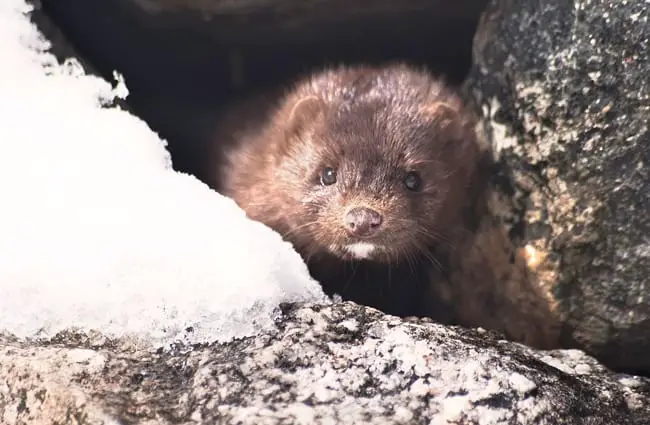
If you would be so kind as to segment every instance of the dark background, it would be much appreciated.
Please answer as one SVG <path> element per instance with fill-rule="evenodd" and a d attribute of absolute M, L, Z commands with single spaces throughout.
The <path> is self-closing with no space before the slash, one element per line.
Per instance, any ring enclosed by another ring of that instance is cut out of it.
<path fill-rule="evenodd" d="M 205 155 L 205 143 L 210 139 L 211 125 L 220 110 L 238 97 L 289 81 L 298 75 L 328 64 L 377 63 L 398 60 L 424 65 L 447 78 L 452 83 L 461 83 L 470 67 L 472 40 L 480 13 L 488 0 L 401 0 L 354 0 L 257 0 L 254 8 L 248 2 L 241 2 L 247 9 L 237 10 L 236 3 L 219 0 L 212 1 L 213 12 L 209 20 L 188 8 L 175 10 L 163 8 L 165 1 L 158 1 L 162 9 L 155 13 L 138 7 L 138 0 L 41 0 L 42 10 L 60 29 L 73 46 L 105 79 L 112 81 L 114 69 L 124 75 L 130 94 L 127 100 L 128 106 L 166 140 L 176 169 L 200 176 L 201 157 Z"/>

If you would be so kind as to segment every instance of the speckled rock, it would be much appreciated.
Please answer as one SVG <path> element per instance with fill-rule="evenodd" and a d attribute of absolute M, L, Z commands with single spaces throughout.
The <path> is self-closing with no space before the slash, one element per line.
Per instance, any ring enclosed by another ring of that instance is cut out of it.
<path fill-rule="evenodd" d="M 623 369 L 650 371 L 650 193 L 650 3 L 646 0 L 611 1 L 607 0 L 578 0 L 561 2 L 546 0 L 494 0 L 484 15 L 474 40 L 474 66 L 465 86 L 485 117 L 485 132 L 501 168 L 501 175 L 495 179 L 502 193 L 511 200 L 510 216 L 505 218 L 512 237 L 527 254 L 544 290 L 552 296 L 554 312 L 563 323 L 561 341 L 563 345 L 581 347 L 611 366 Z"/>
<path fill-rule="evenodd" d="M 423 321 L 406 321 L 349 303 L 328 306 L 286 306 L 276 328 L 259 335 L 222 344 L 154 350 L 126 341 L 111 341 L 98 335 L 65 334 L 44 342 L 27 342 L 5 337 L 0 338 L 0 383 L 0 416 L 3 424 L 207 424 L 222 423 L 255 424 L 318 424 L 351 423 L 410 424 L 639 424 L 650 423 L 650 380 L 611 373 L 580 351 L 536 352 L 524 346 L 504 341 L 489 333 L 452 328 Z"/>

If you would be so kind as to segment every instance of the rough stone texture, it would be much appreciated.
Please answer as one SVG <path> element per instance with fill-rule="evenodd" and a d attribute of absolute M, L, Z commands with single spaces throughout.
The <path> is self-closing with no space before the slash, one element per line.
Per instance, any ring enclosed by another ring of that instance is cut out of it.
<path fill-rule="evenodd" d="M 255 337 L 206 346 L 176 347 L 170 352 L 148 350 L 127 341 L 109 341 L 99 335 L 64 334 L 48 342 L 23 342 L 4 336 L 0 340 L 0 417 L 3 424 L 186 424 L 211 423 L 268 424 L 288 423 L 317 424 L 331 423 L 440 424 L 641 424 L 650 422 L 650 380 L 610 373 L 581 351 L 536 352 L 480 331 L 470 331 L 419 321 L 408 322 L 350 303 L 328 306 L 287 306 L 275 329 Z"/>
<path fill-rule="evenodd" d="M 646 0 L 611 1 L 607 0 L 578 0 L 561 2 L 546 0 L 494 0 L 483 17 L 474 41 L 474 65 L 466 86 L 485 116 L 485 132 L 502 167 L 501 174 L 495 180 L 504 194 L 513 201 L 509 209 L 515 213 L 503 218 L 520 248 L 526 251 L 538 275 L 540 287 L 553 296 L 557 316 L 563 321 L 562 344 L 584 348 L 611 366 L 629 370 L 650 370 L 650 213 L 650 59 L 650 3 Z"/>

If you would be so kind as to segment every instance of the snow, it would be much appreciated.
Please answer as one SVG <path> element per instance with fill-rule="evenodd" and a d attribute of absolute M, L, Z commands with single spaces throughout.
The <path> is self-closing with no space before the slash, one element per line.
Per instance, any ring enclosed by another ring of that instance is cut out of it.
<path fill-rule="evenodd" d="M 100 106 L 126 90 L 124 85 L 115 90 L 106 81 L 87 75 L 75 60 L 61 65 L 46 50 L 49 44 L 28 20 L 29 6 L 22 0 L 1 0 L 0 5 L 0 213 L 0 330 L 22 337 L 48 337 L 64 329 L 97 330 L 108 336 L 131 336 L 159 346 L 181 339 L 191 342 L 206 342 L 253 334 L 271 324 L 280 302 L 303 301 L 328 302 L 319 285 L 312 279 L 299 255 L 276 233 L 259 223 L 249 220 L 233 202 L 211 190 L 194 177 L 173 171 L 164 143 L 142 120 L 122 110 Z"/>

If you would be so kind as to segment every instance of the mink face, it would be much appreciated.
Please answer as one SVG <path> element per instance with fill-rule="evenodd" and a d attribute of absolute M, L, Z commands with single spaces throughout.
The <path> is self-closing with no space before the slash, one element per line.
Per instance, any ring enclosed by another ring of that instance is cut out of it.
<path fill-rule="evenodd" d="M 453 233 L 462 228 L 461 211 L 467 201 L 466 191 L 478 154 L 471 121 L 457 96 L 427 74 L 400 65 L 380 68 L 343 68 L 323 72 L 299 83 L 261 131 L 243 138 L 235 144 L 230 154 L 230 165 L 224 174 L 226 194 L 233 197 L 251 217 L 265 223 L 279 232 L 307 259 L 328 253 L 345 260 L 367 260 L 390 264 L 413 261 L 417 256 L 427 256 L 435 262 L 431 248 L 446 249 L 453 243 Z"/>

